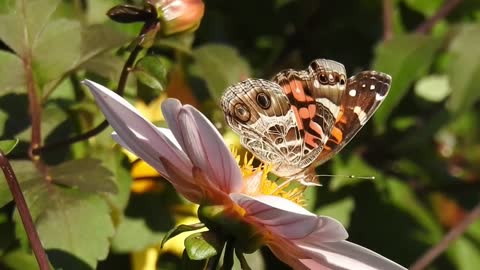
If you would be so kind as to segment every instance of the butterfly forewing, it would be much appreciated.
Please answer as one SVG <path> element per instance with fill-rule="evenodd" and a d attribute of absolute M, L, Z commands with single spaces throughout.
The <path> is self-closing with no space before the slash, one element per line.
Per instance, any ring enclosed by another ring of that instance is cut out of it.
<path fill-rule="evenodd" d="M 323 150 L 317 159 L 317 164 L 323 163 L 331 158 L 347 144 L 371 117 L 385 98 L 390 88 L 391 82 L 391 77 L 384 73 L 373 71 L 364 71 L 348 79 L 345 94 L 340 103 L 340 112 L 336 120 L 330 137 L 326 143 Z"/>
<path fill-rule="evenodd" d="M 291 109 L 295 116 L 298 128 L 298 139 L 303 141 L 302 146 L 298 155 L 298 161 L 297 166 L 301 168 L 307 167 L 315 160 L 322 150 L 323 146 L 329 138 L 337 117 L 340 111 L 340 103 L 344 94 L 346 86 L 346 75 L 344 66 L 337 62 L 323 59 L 319 59 L 312 62 L 309 66 L 307 70 L 297 71 L 291 69 L 280 72 L 272 80 L 279 84 L 282 88 L 289 101 Z"/>

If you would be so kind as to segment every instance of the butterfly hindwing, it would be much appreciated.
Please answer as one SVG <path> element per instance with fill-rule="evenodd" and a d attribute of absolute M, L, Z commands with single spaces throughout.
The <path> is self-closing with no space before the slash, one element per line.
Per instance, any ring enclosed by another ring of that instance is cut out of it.
<path fill-rule="evenodd" d="M 391 82 L 391 77 L 384 73 L 373 71 L 364 71 L 348 79 L 345 94 L 340 103 L 340 112 L 336 120 L 330 136 L 323 150 L 317 159 L 317 164 L 323 163 L 331 158 L 347 144 L 371 117 L 382 102 L 386 96 L 390 88 Z"/>
<path fill-rule="evenodd" d="M 337 62 L 331 60 L 319 59 L 312 62 L 307 69 L 302 71 L 286 70 L 279 73 L 272 80 L 279 84 L 282 88 L 289 101 L 292 110 L 295 116 L 298 127 L 298 139 L 303 141 L 303 146 L 299 154 L 298 167 L 304 167 L 309 166 L 317 157 L 330 136 L 330 134 L 340 111 L 340 105 L 346 86 L 346 75 L 344 66 Z"/>

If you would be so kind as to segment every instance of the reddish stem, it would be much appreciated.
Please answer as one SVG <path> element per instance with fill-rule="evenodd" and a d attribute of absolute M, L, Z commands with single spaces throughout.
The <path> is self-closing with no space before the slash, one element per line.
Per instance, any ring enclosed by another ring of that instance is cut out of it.
<path fill-rule="evenodd" d="M 50 266 L 47 255 L 41 244 L 38 234 L 36 230 L 31 216 L 15 174 L 8 160 L 1 150 L 0 152 L 0 167 L 4 174 L 11 193 L 18 210 L 19 214 L 32 248 L 34 254 L 38 263 L 40 270 L 49 270 Z"/>
<path fill-rule="evenodd" d="M 383 31 L 384 29 L 383 36 L 383 41 L 387 41 L 393 38 L 393 13 L 394 9 L 392 0 L 384 0 L 383 3 Z"/>
<path fill-rule="evenodd" d="M 412 270 L 419 270 L 424 269 L 430 264 L 442 253 L 450 246 L 450 244 L 463 234 L 473 222 L 475 222 L 480 216 L 480 203 L 478 203 L 470 213 L 458 224 L 449 231 L 439 243 L 434 246 L 430 249 L 416 261 L 412 265 L 409 269 Z"/>
<path fill-rule="evenodd" d="M 416 33 L 423 34 L 429 33 L 432 30 L 436 23 L 447 16 L 448 15 L 463 1 L 461 0 L 448 0 L 446 1 L 445 1 L 442 7 L 431 17 L 424 22 L 419 26 L 417 28 L 415 31 Z"/>

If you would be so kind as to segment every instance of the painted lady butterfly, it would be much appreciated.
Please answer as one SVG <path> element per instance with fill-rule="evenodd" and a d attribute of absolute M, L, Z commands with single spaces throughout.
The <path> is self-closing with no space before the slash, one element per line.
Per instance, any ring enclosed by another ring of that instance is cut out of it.
<path fill-rule="evenodd" d="M 221 105 L 228 125 L 240 136 L 241 144 L 262 161 L 272 164 L 272 171 L 278 176 L 297 180 L 306 185 L 314 185 L 318 183 L 315 174 L 315 167 L 327 161 L 344 147 L 370 118 L 387 95 L 391 84 L 391 76 L 375 71 L 364 71 L 347 79 L 345 68 L 342 64 L 331 60 L 317 59 L 312 62 L 306 70 L 297 71 L 291 69 L 280 72 L 271 81 L 260 79 L 248 79 L 227 88 L 221 99 Z"/>

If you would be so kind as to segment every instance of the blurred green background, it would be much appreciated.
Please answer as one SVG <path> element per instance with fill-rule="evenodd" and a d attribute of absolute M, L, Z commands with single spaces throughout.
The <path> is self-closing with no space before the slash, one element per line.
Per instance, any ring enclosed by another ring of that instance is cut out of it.
<path fill-rule="evenodd" d="M 371 120 L 343 151 L 332 160 L 316 170 L 322 174 L 376 176 L 376 180 L 352 179 L 339 176 L 320 178 L 324 186 L 307 190 L 308 208 L 315 213 L 334 217 L 342 222 L 350 234 L 349 240 L 364 246 L 408 267 L 460 222 L 479 201 L 480 187 L 480 0 L 404 0 L 381 1 L 363 0 L 328 1 L 314 0 L 250 0 L 238 1 L 206 0 L 204 15 L 198 29 L 171 34 L 163 32 L 166 22 L 160 22 L 160 32 L 150 32 L 130 72 L 124 95 L 154 123 L 165 126 L 158 106 L 165 97 L 175 97 L 200 109 L 216 124 L 229 143 L 238 144 L 238 139 L 225 124 L 217 101 L 227 86 L 249 77 L 269 78 L 284 68 L 304 69 L 315 58 L 332 59 L 345 64 L 349 76 L 362 70 L 373 69 L 390 74 L 394 78 L 390 94 Z M 85 132 L 99 124 L 104 119 L 80 80 L 87 78 L 116 89 L 123 65 L 131 52 L 142 26 L 141 22 L 123 24 L 111 20 L 106 14 L 109 9 L 120 4 L 143 6 L 142 1 L 98 0 L 0 0 L 0 140 L 19 139 L 19 143 L 9 156 L 31 209 L 39 233 L 53 266 L 68 269 L 182 269 L 181 254 L 173 248 L 161 252 L 158 247 L 164 234 L 177 223 L 194 218 L 195 209 L 172 191 L 172 187 L 153 171 L 115 147 L 108 128 L 97 136 L 71 145 L 61 145 L 41 152 L 40 159 L 49 169 L 54 181 L 47 181 L 28 157 L 32 131 L 29 109 L 29 86 L 37 90 L 37 103 L 41 108 L 41 143 L 48 145 Z M 0 269 L 37 269 L 36 264 L 4 178 L 0 183 Z M 480 222 L 475 222 L 426 269 L 477 269 L 480 264 Z M 248 258 L 253 269 L 288 269 L 265 248 Z M 428 20 L 449 3 L 453 7 L 430 25 Z"/>

